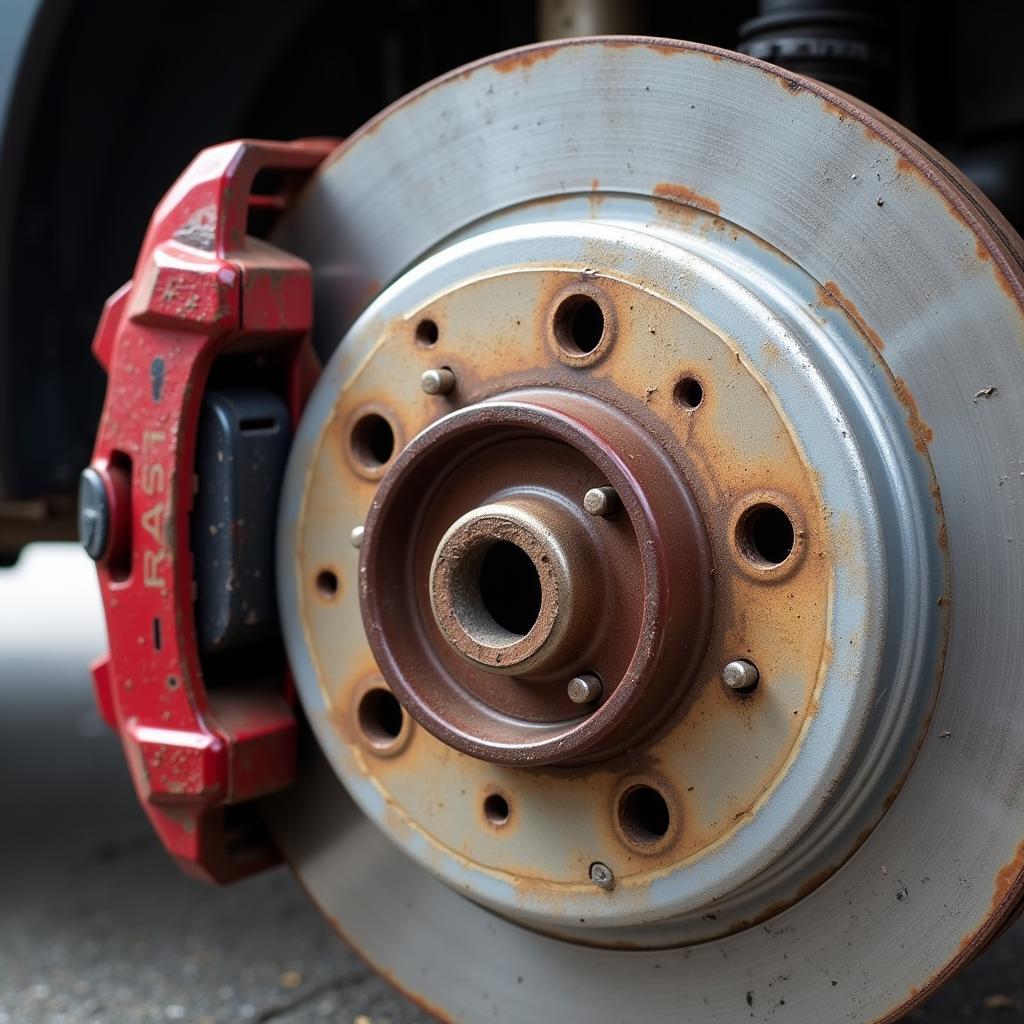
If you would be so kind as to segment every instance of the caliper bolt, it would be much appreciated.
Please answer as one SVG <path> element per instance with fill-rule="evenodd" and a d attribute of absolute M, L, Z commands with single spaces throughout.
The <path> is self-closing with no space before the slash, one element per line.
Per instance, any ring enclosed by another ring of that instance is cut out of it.
<path fill-rule="evenodd" d="M 607 891 L 613 890 L 615 885 L 615 879 L 612 870 L 605 864 L 601 862 L 594 862 L 590 867 L 589 873 L 591 881 L 601 888 Z"/>
<path fill-rule="evenodd" d="M 614 488 L 607 486 L 592 488 L 586 492 L 583 501 L 584 509 L 592 515 L 607 518 L 615 514 L 621 507 L 621 502 Z"/>
<path fill-rule="evenodd" d="M 722 679 L 725 685 L 733 690 L 742 692 L 749 691 L 756 687 L 760 678 L 759 671 L 755 665 L 748 661 L 741 659 L 737 659 L 726 664 L 722 672 Z"/>
<path fill-rule="evenodd" d="M 95 562 L 101 561 L 110 546 L 111 522 L 110 498 L 102 476 L 90 466 L 83 470 L 78 483 L 78 536 L 87 555 Z"/>
<path fill-rule="evenodd" d="M 358 525 L 351 530 L 349 537 L 351 545 L 357 549 L 361 546 L 364 534 L 364 525 Z"/>
<path fill-rule="evenodd" d="M 447 367 L 426 370 L 421 377 L 421 388 L 427 395 L 448 395 L 456 388 L 456 378 L 454 373 Z"/>
<path fill-rule="evenodd" d="M 583 674 L 573 678 L 569 683 L 567 690 L 569 698 L 573 703 L 581 705 L 594 703 L 601 698 L 603 691 L 603 686 L 600 679 L 595 674 Z"/>

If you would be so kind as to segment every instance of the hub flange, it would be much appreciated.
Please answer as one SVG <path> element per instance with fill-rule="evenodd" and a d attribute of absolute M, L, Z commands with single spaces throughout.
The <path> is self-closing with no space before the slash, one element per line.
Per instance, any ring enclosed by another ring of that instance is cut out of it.
<path fill-rule="evenodd" d="M 394 462 L 375 497 L 366 521 L 360 574 L 363 617 L 376 661 L 398 698 L 423 725 L 449 746 L 490 760 L 512 764 L 546 764 L 611 755 L 665 718 L 684 694 L 704 651 L 711 612 L 711 559 L 706 539 L 681 471 L 640 427 L 613 406 L 567 390 L 543 389 L 507 393 L 448 414 L 421 433 Z M 567 696 L 567 681 L 588 670 L 604 681 L 601 706 L 582 709 Z M 582 506 L 588 489 L 611 485 L 624 509 L 616 518 L 594 518 Z"/>

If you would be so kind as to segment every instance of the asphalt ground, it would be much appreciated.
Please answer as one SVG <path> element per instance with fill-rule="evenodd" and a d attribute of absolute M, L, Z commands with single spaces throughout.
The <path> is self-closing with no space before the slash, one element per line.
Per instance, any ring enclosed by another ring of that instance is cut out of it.
<path fill-rule="evenodd" d="M 216 889 L 183 876 L 160 848 L 134 798 L 119 745 L 94 712 L 87 663 L 105 644 L 93 567 L 73 546 L 45 545 L 26 550 L 16 567 L 0 575 L 0 1024 L 144 1024 L 167 1021 L 213 1024 L 244 1022 L 380 1024 L 428 1024 L 428 1018 L 358 960 L 317 914 L 288 872 L 281 868 L 234 886 Z M 1019 924 L 908 1020 L 925 1024 L 973 1024 L 1024 1021 L 1024 924 Z"/>

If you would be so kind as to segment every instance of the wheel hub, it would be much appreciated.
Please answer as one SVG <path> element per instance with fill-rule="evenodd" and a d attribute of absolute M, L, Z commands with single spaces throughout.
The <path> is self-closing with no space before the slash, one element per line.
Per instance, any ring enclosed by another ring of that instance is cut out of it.
<path fill-rule="evenodd" d="M 506 393 L 443 416 L 408 445 L 383 482 L 367 518 L 361 568 L 363 617 L 377 663 L 397 696 L 426 728 L 451 747 L 496 762 L 543 765 L 612 754 L 665 717 L 685 692 L 705 645 L 711 602 L 710 557 L 694 504 L 680 473 L 644 433 L 614 407 L 566 390 L 549 388 Z M 602 698 L 582 706 L 572 701 L 567 685 L 577 675 L 595 675 L 601 682 Z M 621 509 L 605 517 L 588 514 L 582 501 L 589 490 L 603 487 Z"/>

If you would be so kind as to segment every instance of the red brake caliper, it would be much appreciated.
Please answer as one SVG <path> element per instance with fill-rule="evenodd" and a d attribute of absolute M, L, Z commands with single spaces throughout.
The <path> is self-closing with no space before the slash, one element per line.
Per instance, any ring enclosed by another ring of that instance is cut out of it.
<path fill-rule="evenodd" d="M 139 797 L 166 848 L 187 871 L 223 883 L 273 864 L 277 854 L 258 826 L 250 801 L 290 785 L 296 773 L 296 724 L 290 685 L 282 668 L 273 687 L 246 678 L 244 667 L 216 688 L 205 684 L 197 639 L 189 521 L 196 485 L 194 462 L 201 401 L 214 360 L 226 353 L 257 353 L 260 363 L 278 368 L 274 389 L 285 401 L 294 424 L 318 369 L 309 338 L 312 315 L 311 269 L 307 263 L 246 234 L 250 209 L 279 209 L 337 143 L 317 140 L 291 143 L 235 142 L 203 151 L 166 195 L 153 216 L 132 280 L 108 301 L 95 337 L 94 352 L 110 376 L 91 467 L 83 475 L 83 541 L 98 565 L 111 651 L 93 666 L 98 704 L 105 719 L 120 733 Z M 264 171 L 276 181 L 273 195 L 253 194 L 254 179 Z"/>

